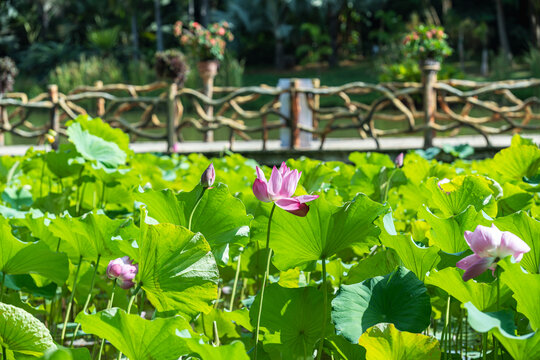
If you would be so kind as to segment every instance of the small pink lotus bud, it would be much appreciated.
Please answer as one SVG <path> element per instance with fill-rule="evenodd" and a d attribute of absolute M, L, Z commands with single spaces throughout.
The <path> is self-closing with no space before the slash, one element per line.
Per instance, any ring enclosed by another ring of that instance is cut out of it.
<path fill-rule="evenodd" d="M 404 153 L 402 152 L 396 157 L 394 161 L 395 165 L 397 168 L 401 168 L 403 165 L 404 157 Z"/>
<path fill-rule="evenodd" d="M 134 265 L 132 263 L 134 262 L 127 256 L 123 256 L 125 257 L 115 259 L 110 261 L 107 267 L 107 276 L 111 279 L 115 279 L 120 280 L 118 283 L 120 287 L 124 289 L 128 289 L 134 286 L 133 280 L 136 276 L 138 272 L 138 264 Z"/>
<path fill-rule="evenodd" d="M 212 186 L 215 180 L 215 170 L 213 166 L 213 162 L 208 167 L 203 173 L 201 177 L 201 181 L 200 182 L 203 187 L 207 188 Z"/>

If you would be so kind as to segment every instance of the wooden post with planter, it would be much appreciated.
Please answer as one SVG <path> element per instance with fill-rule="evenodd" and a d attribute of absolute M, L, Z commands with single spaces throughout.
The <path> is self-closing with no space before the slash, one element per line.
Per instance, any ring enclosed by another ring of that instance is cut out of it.
<path fill-rule="evenodd" d="M 59 138 L 60 124 L 58 98 L 58 87 L 55 83 L 48 86 L 49 99 L 52 104 L 50 112 L 50 129 L 53 131 L 55 139 L 51 146 L 55 150 L 57 150 L 59 145 Z"/>
<path fill-rule="evenodd" d="M 313 100 L 312 119 L 313 129 L 318 131 L 319 126 L 319 122 L 317 110 L 319 109 L 320 103 L 320 95 L 316 94 L 313 94 Z M 315 89 L 320 88 L 320 79 L 318 78 L 314 78 L 313 80 L 312 78 L 313 88 Z M 312 137 L 314 139 L 318 139 L 318 134 L 313 132 Z"/>
<path fill-rule="evenodd" d="M 175 145 L 177 142 L 176 126 L 177 110 L 176 99 L 178 92 L 178 87 L 176 83 L 172 83 L 169 88 L 167 102 L 167 106 L 168 110 L 167 115 L 167 150 L 170 154 L 175 151 Z"/>
<path fill-rule="evenodd" d="M 437 81 L 437 74 L 440 69 L 440 62 L 435 60 L 427 59 L 420 63 L 423 76 L 424 97 L 423 105 L 425 125 L 427 126 L 424 133 L 424 149 L 426 149 L 433 146 L 433 139 L 435 136 L 435 131 L 432 127 L 435 123 L 435 114 L 437 105 L 436 103 L 437 95 L 434 86 Z"/>
<path fill-rule="evenodd" d="M 202 80 L 203 84 L 203 92 L 208 98 L 212 99 L 213 93 L 213 89 L 214 79 L 217 74 L 219 64 L 219 60 L 208 60 L 206 61 L 200 61 L 197 65 L 199 74 Z M 207 130 L 204 135 L 204 142 L 214 142 L 214 134 L 213 130 Z M 213 117 L 213 106 L 208 105 L 204 108 L 208 117 Z M 204 125 L 208 126 L 209 122 L 203 122 Z"/>

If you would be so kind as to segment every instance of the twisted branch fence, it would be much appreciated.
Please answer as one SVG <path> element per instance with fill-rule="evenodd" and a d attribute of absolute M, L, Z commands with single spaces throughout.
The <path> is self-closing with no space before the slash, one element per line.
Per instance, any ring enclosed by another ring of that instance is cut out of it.
<path fill-rule="evenodd" d="M 424 135 L 424 146 L 429 147 L 437 133 L 455 135 L 463 128 L 468 128 L 484 137 L 489 147 L 489 135 L 513 131 L 540 130 L 540 100 L 536 95 L 540 89 L 540 79 L 479 82 L 460 80 L 436 81 L 436 69 L 425 69 L 424 83 L 388 83 L 374 84 L 355 82 L 333 87 L 321 86 L 317 79 L 312 80 L 313 87 L 302 87 L 298 79 L 292 80 L 288 88 L 274 87 L 265 85 L 239 88 L 217 87 L 213 89 L 214 98 L 210 98 L 202 92 L 188 88 L 178 89 L 176 85 L 160 82 L 139 86 L 121 84 L 105 85 L 99 81 L 93 86 L 79 87 L 67 94 L 59 93 L 56 85 L 50 85 L 47 92 L 30 99 L 23 93 L 8 93 L 0 97 L 0 135 L 11 133 L 24 138 L 37 138 L 41 143 L 49 130 L 54 130 L 57 136 L 54 146 L 58 146 L 58 136 L 65 136 L 65 123 L 83 114 L 100 117 L 113 126 L 120 128 L 131 135 L 132 142 L 138 139 L 166 140 L 170 151 L 178 141 L 184 141 L 183 132 L 189 126 L 202 133 L 222 128 L 229 129 L 229 141 L 231 149 L 236 138 L 250 140 L 255 135 L 262 140 L 262 150 L 266 149 L 270 131 L 284 129 L 290 138 L 289 148 L 296 149 L 302 146 L 300 139 L 302 134 L 310 139 L 318 139 L 320 149 L 324 149 L 324 145 L 329 136 L 346 133 L 350 139 L 351 132 L 360 138 L 373 138 L 377 144 L 380 137 L 392 135 L 420 133 Z M 49 121 L 39 124 L 34 119 L 37 110 L 49 112 Z M 126 115 L 137 113 L 137 121 L 129 120 Z M 308 125 L 302 119 L 307 113 L 311 119 Z"/>

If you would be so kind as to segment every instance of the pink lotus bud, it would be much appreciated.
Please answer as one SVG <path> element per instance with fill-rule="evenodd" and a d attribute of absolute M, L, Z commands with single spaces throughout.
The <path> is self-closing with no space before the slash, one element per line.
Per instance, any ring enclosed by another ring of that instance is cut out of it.
<path fill-rule="evenodd" d="M 404 154 L 402 151 L 396 158 L 394 161 L 395 165 L 397 168 L 401 168 L 403 165 L 404 158 Z"/>
<path fill-rule="evenodd" d="M 206 170 L 202 174 L 200 183 L 204 188 L 208 188 L 212 186 L 215 180 L 215 170 L 212 163 L 211 163 Z"/>

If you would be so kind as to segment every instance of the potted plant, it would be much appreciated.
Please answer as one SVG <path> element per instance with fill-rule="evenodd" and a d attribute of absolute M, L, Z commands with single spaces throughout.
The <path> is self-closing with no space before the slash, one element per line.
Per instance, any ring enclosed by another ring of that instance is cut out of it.
<path fill-rule="evenodd" d="M 423 68 L 426 66 L 436 67 L 440 69 L 440 62 L 446 57 L 452 54 L 452 50 L 446 41 L 447 35 L 442 27 L 430 25 L 418 25 L 412 32 L 405 36 L 403 43 L 403 50 L 406 56 L 419 61 L 420 67 Z"/>
<path fill-rule="evenodd" d="M 182 46 L 189 48 L 198 60 L 197 68 L 205 86 L 212 82 L 217 73 L 219 62 L 223 59 L 226 46 L 226 43 L 234 38 L 227 21 L 223 21 L 211 24 L 207 29 L 197 22 L 191 22 L 186 26 L 180 21 L 175 24 L 174 31 Z"/>
<path fill-rule="evenodd" d="M 0 97 L 5 93 L 10 91 L 13 89 L 13 85 L 16 77 L 18 73 L 18 69 L 12 59 L 8 57 L 0 57 Z"/>
<path fill-rule="evenodd" d="M 155 68 L 158 78 L 169 80 L 178 85 L 178 87 L 183 87 L 189 70 L 184 54 L 178 50 L 170 49 L 165 51 L 156 53 L 155 58 Z"/>

